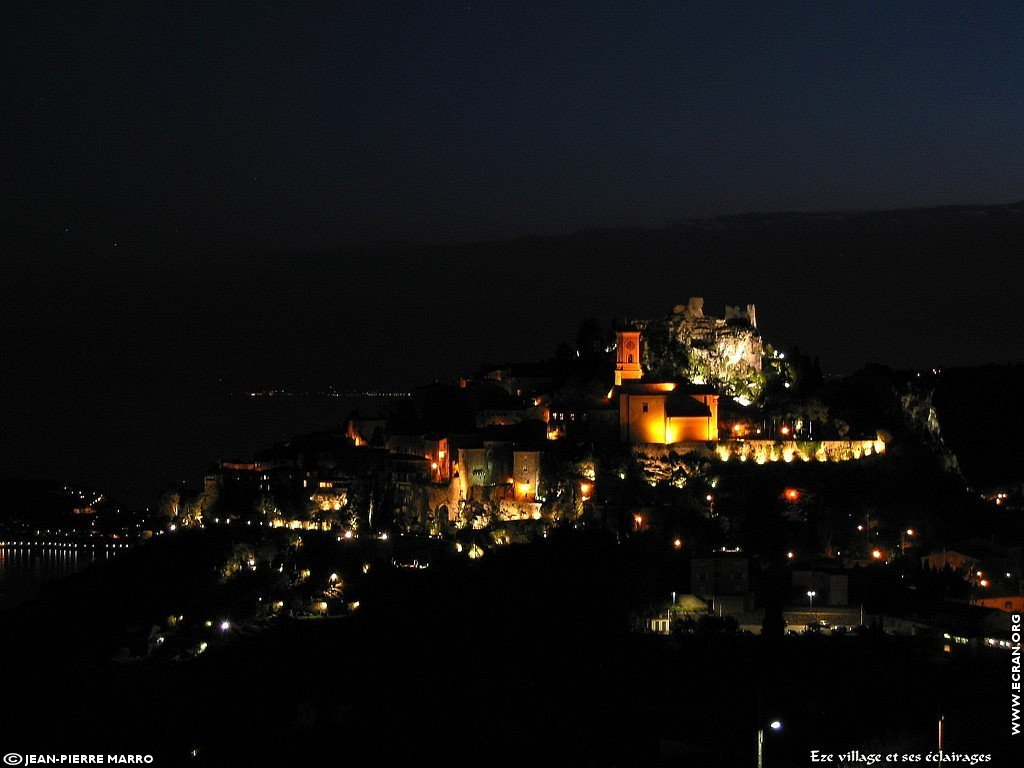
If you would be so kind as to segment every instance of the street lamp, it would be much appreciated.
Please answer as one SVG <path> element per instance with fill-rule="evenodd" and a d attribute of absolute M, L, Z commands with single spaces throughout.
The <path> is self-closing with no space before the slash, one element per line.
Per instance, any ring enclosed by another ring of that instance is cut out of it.
<path fill-rule="evenodd" d="M 908 541 L 915 536 L 915 532 L 913 528 L 909 528 L 904 531 L 901 531 L 901 550 L 904 550 L 913 543 Z"/>
<path fill-rule="evenodd" d="M 809 599 L 809 611 L 813 610 L 813 599 L 816 595 L 816 591 L 810 590 L 806 592 Z"/>
<path fill-rule="evenodd" d="M 757 737 L 757 768 L 763 768 L 764 725 L 758 728 Z M 767 724 L 769 728 L 774 731 L 780 731 L 783 725 L 781 721 L 777 720 L 774 720 Z"/>

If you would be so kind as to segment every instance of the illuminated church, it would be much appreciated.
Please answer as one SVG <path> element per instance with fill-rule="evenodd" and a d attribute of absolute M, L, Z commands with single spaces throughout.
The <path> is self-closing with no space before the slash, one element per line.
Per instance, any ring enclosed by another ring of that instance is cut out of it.
<path fill-rule="evenodd" d="M 666 444 L 693 441 L 718 441 L 718 394 L 704 389 L 697 390 L 687 384 L 670 381 L 644 381 L 640 360 L 641 331 L 633 326 L 617 330 L 617 352 L 613 386 L 608 398 L 618 402 L 620 441 L 633 444 L 651 443 Z"/>

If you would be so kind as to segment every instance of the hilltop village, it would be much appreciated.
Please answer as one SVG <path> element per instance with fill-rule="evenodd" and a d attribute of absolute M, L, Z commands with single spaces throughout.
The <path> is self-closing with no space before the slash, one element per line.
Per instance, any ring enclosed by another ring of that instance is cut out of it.
<path fill-rule="evenodd" d="M 384 541 L 406 554 L 391 557 L 392 564 L 424 569 L 449 554 L 475 559 L 504 546 L 535 541 L 568 531 L 596 531 L 650 550 L 665 587 L 642 597 L 634 613 L 638 628 L 660 632 L 713 615 L 756 633 L 773 621 L 794 631 L 857 627 L 876 620 L 905 632 L 922 632 L 941 603 L 944 634 L 1003 647 L 1006 612 L 1022 605 L 1020 546 L 977 537 L 987 515 L 1007 500 L 969 493 L 944 443 L 921 373 L 904 378 L 876 369 L 832 381 L 824 377 L 816 360 L 795 349 L 782 353 L 760 336 L 755 305 L 727 307 L 720 318 L 705 313 L 701 298 L 692 298 L 661 318 L 618 322 L 608 329 L 590 320 L 549 361 L 484 365 L 455 382 L 426 384 L 372 412 L 352 412 L 333 429 L 302 435 L 248 457 L 219 461 L 199 489 L 171 488 L 161 500 L 157 533 L 214 526 L 289 533 L 293 544 L 317 535 L 333 541 Z M 293 606 L 300 613 L 344 613 L 359 579 L 347 581 L 347 603 L 332 581 Z M 257 568 L 259 546 L 238 545 L 225 568 L 231 572 Z M 296 584 L 308 581 L 311 571 L 277 552 L 265 564 L 292 568 Z"/>
<path fill-rule="evenodd" d="M 190 499 L 180 523 L 194 524 L 220 509 L 219 517 L 258 517 L 268 525 L 295 529 L 353 531 L 368 530 L 451 535 L 465 528 L 480 530 L 522 521 L 574 522 L 590 509 L 617 527 L 639 514 L 621 492 L 613 506 L 601 474 L 602 464 L 621 463 L 610 479 L 623 482 L 628 474 L 655 488 L 677 464 L 695 467 L 705 462 L 829 462 L 854 460 L 884 453 L 885 443 L 876 430 L 855 435 L 829 421 L 820 407 L 788 413 L 758 407 L 772 391 L 788 393 L 800 372 L 760 340 L 754 306 L 727 307 L 723 318 L 705 316 L 702 299 L 694 298 L 661 321 L 617 324 L 610 332 L 585 327 L 576 347 L 561 358 L 539 363 L 488 365 L 452 384 L 426 384 L 377 413 L 352 413 L 337 430 L 300 436 L 246 460 L 222 460 L 206 478 L 203 493 Z"/>

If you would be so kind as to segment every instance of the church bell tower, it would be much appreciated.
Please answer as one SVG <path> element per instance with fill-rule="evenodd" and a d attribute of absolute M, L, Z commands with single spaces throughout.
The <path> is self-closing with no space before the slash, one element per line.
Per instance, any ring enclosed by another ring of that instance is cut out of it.
<path fill-rule="evenodd" d="M 640 363 L 640 331 L 635 329 L 621 329 L 616 331 L 616 362 L 614 378 L 614 382 L 617 386 L 628 380 L 638 380 L 642 378 L 642 371 Z"/>

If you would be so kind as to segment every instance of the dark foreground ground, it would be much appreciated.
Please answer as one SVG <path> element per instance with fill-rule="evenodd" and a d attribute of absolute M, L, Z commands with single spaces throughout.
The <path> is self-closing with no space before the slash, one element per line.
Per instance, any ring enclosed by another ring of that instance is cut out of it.
<path fill-rule="evenodd" d="M 154 754 L 156 765 L 423 765 L 754 766 L 757 717 L 783 720 L 783 731 L 766 736 L 766 765 L 810 765 L 809 750 L 920 753 L 934 749 L 938 713 L 946 714 L 947 751 L 993 753 L 993 766 L 1019 765 L 1022 755 L 1009 738 L 1009 655 L 936 660 L 918 643 L 881 636 L 786 638 L 773 644 L 756 637 L 722 635 L 676 639 L 631 634 L 629 616 L 640 571 L 622 547 L 584 539 L 511 548 L 461 568 L 387 572 L 379 577 L 356 617 L 315 621 L 288 620 L 223 645 L 192 661 L 114 663 L 88 650 L 94 629 L 80 618 L 69 622 L 53 595 L 38 608 L 0 617 L 3 622 L 3 752 Z"/>

